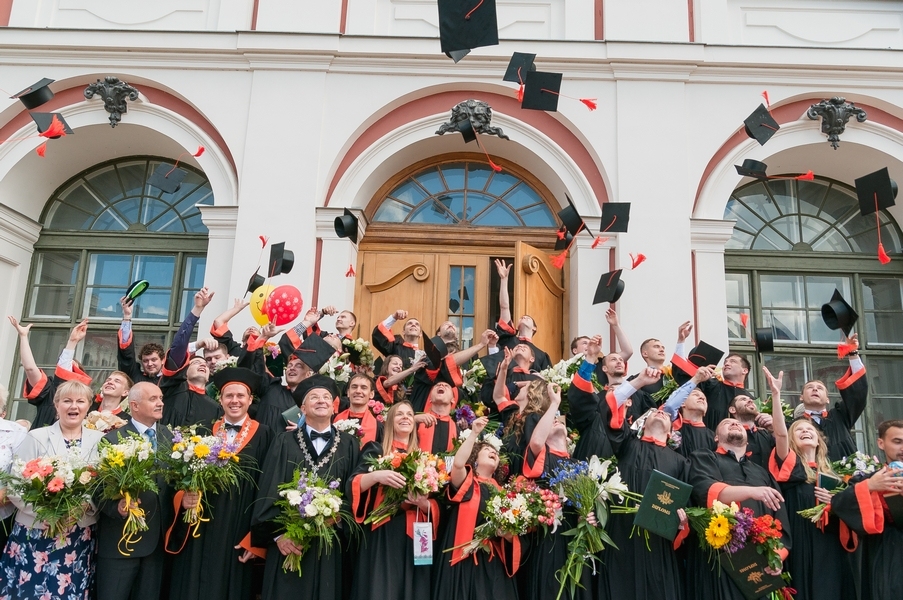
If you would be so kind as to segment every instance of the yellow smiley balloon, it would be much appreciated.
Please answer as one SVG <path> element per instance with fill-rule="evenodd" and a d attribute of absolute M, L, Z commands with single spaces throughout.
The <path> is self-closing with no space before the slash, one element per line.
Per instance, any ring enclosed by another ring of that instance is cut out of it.
<path fill-rule="evenodd" d="M 265 311 L 265 301 L 274 288 L 272 285 L 264 285 L 257 288 L 252 294 L 250 301 L 250 311 L 254 320 L 263 327 L 269 323 L 269 318 Z"/>

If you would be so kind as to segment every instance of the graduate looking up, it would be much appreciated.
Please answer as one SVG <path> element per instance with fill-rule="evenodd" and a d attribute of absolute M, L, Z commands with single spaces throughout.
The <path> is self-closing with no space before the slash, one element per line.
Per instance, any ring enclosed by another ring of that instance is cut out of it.
<path fill-rule="evenodd" d="M 143 345 L 137 355 L 136 362 L 135 342 L 132 330 L 133 300 L 125 296 L 119 299 L 123 316 L 118 332 L 117 361 L 119 370 L 125 372 L 133 382 L 149 381 L 156 384 L 162 373 L 164 354 L 164 348 L 159 344 L 152 342 Z"/>
<path fill-rule="evenodd" d="M 626 364 L 634 353 L 633 349 L 628 337 L 620 327 L 619 320 L 616 310 L 610 306 L 606 311 L 605 316 L 606 320 L 615 336 L 619 350 L 617 353 L 621 357 L 626 369 Z M 590 339 L 588 336 L 579 336 L 572 341 L 570 347 L 572 356 L 585 352 Z M 600 384 L 606 384 L 606 375 L 603 371 L 604 361 L 601 361 L 597 364 L 596 377 Z M 658 368 L 662 368 L 659 364 Z"/>
<path fill-rule="evenodd" d="M 714 451 L 717 446 L 714 441 L 714 432 L 707 428 L 703 421 L 707 408 L 707 400 L 705 394 L 697 388 L 691 391 L 680 410 L 677 418 L 672 425 L 674 431 L 679 431 L 681 436 L 681 443 L 677 449 L 680 454 L 688 458 L 693 451 L 700 450 L 709 450 Z"/>
<path fill-rule="evenodd" d="M 664 343 L 654 337 L 643 341 L 640 347 L 640 356 L 645 361 L 646 366 L 660 370 L 664 368 L 667 356 Z M 678 330 L 677 341 L 675 345 L 673 354 L 683 357 L 686 355 L 685 342 L 692 330 L 692 325 L 688 320 L 679 326 Z M 653 394 L 659 391 L 663 385 L 663 380 L 660 379 L 657 383 L 651 385 L 643 388 L 646 393 Z"/>
<path fill-rule="evenodd" d="M 750 364 L 746 357 L 739 354 L 729 354 L 724 360 L 722 370 L 722 379 L 712 378 L 700 385 L 700 389 L 705 393 L 708 401 L 708 407 L 704 421 L 707 427 L 715 431 L 723 419 L 728 418 L 728 408 L 731 401 L 737 395 L 751 395 L 745 388 L 745 381 L 750 369 Z M 681 383 L 694 374 L 696 367 L 688 360 L 676 354 L 672 358 L 672 374 L 677 382 Z M 696 350 L 701 350 L 702 342 L 693 352 L 691 356 L 695 355 Z M 707 365 L 714 367 L 717 359 Z M 718 350 L 709 347 L 710 350 L 720 354 Z"/>
<path fill-rule="evenodd" d="M 428 397 L 425 413 L 416 415 L 418 447 L 435 454 L 446 454 L 453 449 L 458 433 L 457 427 L 451 413 L 457 403 L 458 397 L 458 390 L 445 381 L 438 381 L 433 386 Z"/>
<path fill-rule="evenodd" d="M 422 331 L 420 322 L 415 318 L 408 319 L 408 310 L 398 309 L 375 327 L 372 333 L 373 346 L 385 357 L 394 354 L 401 357 L 405 367 L 411 366 L 415 361 L 415 356 Z M 406 319 L 401 335 L 396 335 L 390 330 L 396 322 Z"/>
<path fill-rule="evenodd" d="M 533 369 L 540 371 L 548 368 L 552 365 L 547 353 L 533 344 L 532 339 L 537 330 L 537 325 L 532 317 L 528 315 L 521 316 L 516 327 L 513 325 L 508 289 L 508 281 L 512 264 L 506 264 L 505 260 L 495 259 L 495 264 L 500 281 L 499 294 L 499 302 L 500 316 L 496 328 L 499 338 L 499 346 L 512 348 L 521 343 L 528 345 L 532 350 L 534 358 Z"/>
<path fill-rule="evenodd" d="M 751 460 L 767 469 L 769 457 L 775 445 L 774 437 L 771 432 L 773 425 L 773 416 L 759 411 L 756 401 L 747 394 L 739 394 L 732 399 L 728 407 L 730 417 L 739 421 L 747 432 L 747 452 Z"/>

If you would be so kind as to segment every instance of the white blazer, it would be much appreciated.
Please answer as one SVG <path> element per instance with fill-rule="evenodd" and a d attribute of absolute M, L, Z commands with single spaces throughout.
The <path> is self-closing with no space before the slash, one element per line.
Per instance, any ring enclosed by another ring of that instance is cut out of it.
<path fill-rule="evenodd" d="M 58 422 L 51 425 L 30 431 L 20 446 L 16 454 L 16 458 L 25 462 L 35 458 L 68 454 L 66 442 Z M 98 443 L 103 437 L 103 432 L 89 429 L 83 426 L 81 442 L 79 449 L 81 457 L 89 464 L 98 464 Z M 45 529 L 44 523 L 35 523 L 35 515 L 31 506 L 23 503 L 20 498 L 10 495 L 10 499 L 17 508 L 16 521 L 26 527 Z M 96 506 L 90 501 L 91 507 L 78 522 L 79 527 L 88 527 L 96 522 Z"/>

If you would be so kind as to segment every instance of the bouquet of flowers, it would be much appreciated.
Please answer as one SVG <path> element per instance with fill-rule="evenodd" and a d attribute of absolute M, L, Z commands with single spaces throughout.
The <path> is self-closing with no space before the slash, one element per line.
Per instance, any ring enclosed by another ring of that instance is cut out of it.
<path fill-rule="evenodd" d="M 608 546 L 617 547 L 605 530 L 610 514 L 636 513 L 643 495 L 631 491 L 621 480 L 620 472 L 611 460 L 600 461 L 597 456 L 592 456 L 589 461 L 578 461 L 567 463 L 554 471 L 549 479 L 549 485 L 557 490 L 562 502 L 573 509 L 578 514 L 578 525 L 563 534 L 572 537 L 568 545 L 568 559 L 556 575 L 560 583 L 558 599 L 567 586 L 573 596 L 585 565 L 596 560 L 594 555 Z M 591 525 L 587 520 L 590 513 L 594 513 L 597 525 Z"/>
<path fill-rule="evenodd" d="M 391 470 L 401 474 L 406 479 L 406 485 L 400 489 L 385 487 L 382 503 L 373 510 L 364 521 L 365 524 L 378 524 L 394 516 L 409 494 L 426 495 L 437 492 L 448 483 L 449 477 L 444 460 L 436 455 L 420 450 L 409 452 L 396 451 L 380 457 L 367 459 L 370 471 Z"/>
<path fill-rule="evenodd" d="M 689 507 L 685 509 L 691 526 L 699 537 L 701 546 L 713 553 L 722 551 L 730 556 L 751 545 L 766 558 L 768 566 L 764 571 L 770 575 L 781 576 L 789 582 L 789 574 L 782 572 L 782 561 L 779 552 L 784 546 L 781 540 L 782 523 L 770 515 L 755 517 L 753 511 L 746 507 L 741 508 L 733 501 L 729 506 L 715 500 L 711 508 Z"/>
<path fill-rule="evenodd" d="M 375 358 L 371 349 L 370 343 L 362 338 L 358 338 L 353 340 L 347 339 L 343 339 L 342 344 L 345 352 L 342 356 L 348 359 L 351 364 L 364 367 L 372 367 L 375 361 Z"/>
<path fill-rule="evenodd" d="M 17 496 L 25 503 L 31 505 L 35 515 L 36 522 L 45 522 L 45 537 L 62 539 L 65 534 L 85 512 L 85 506 L 90 500 L 96 476 L 94 467 L 85 463 L 76 448 L 67 454 L 37 458 L 24 462 L 17 459 L 12 466 L 10 474 L 0 471 L 0 484 L 7 488 L 9 493 Z"/>
<path fill-rule="evenodd" d="M 760 413 L 772 415 L 773 411 L 773 400 L 770 394 L 766 400 L 756 399 L 756 403 Z M 786 421 L 790 422 L 794 420 L 793 414 L 794 408 L 789 405 L 782 402 L 781 409 Z"/>
<path fill-rule="evenodd" d="M 332 379 L 338 383 L 347 383 L 353 372 L 352 364 L 347 359 L 347 355 L 343 355 L 333 354 L 330 358 L 319 370 L 319 374 L 324 375 Z"/>
<path fill-rule="evenodd" d="M 356 437 L 359 439 L 363 437 L 364 432 L 358 419 L 344 419 L 333 422 L 333 424 L 336 429 Z"/>
<path fill-rule="evenodd" d="M 114 429 L 117 429 L 128 422 L 109 411 L 91 411 L 84 420 L 83 424 L 86 428 L 99 431 L 106 433 Z"/>
<path fill-rule="evenodd" d="M 666 401 L 671 395 L 675 391 L 680 387 L 673 376 L 673 370 L 671 365 L 664 365 L 662 369 L 662 388 L 650 396 L 660 405 Z"/>
<path fill-rule="evenodd" d="M 197 537 L 200 523 L 209 519 L 203 519 L 203 494 L 221 492 L 239 484 L 240 480 L 249 476 L 240 468 L 236 445 L 228 443 L 222 438 L 217 436 L 199 436 L 196 431 L 197 425 L 173 428 L 172 451 L 170 455 L 162 454 L 159 457 L 166 466 L 165 475 L 176 491 L 195 492 L 201 494 L 201 499 L 196 508 L 186 510 L 183 520 L 194 527 L 193 535 Z"/>
<path fill-rule="evenodd" d="M 380 401 L 376 400 L 370 400 L 368 403 L 368 407 L 376 419 L 380 422 L 384 422 L 388 411 L 388 407 Z"/>
<path fill-rule="evenodd" d="M 501 454 L 503 445 L 502 439 L 495 433 L 498 429 L 498 425 L 490 421 L 486 426 L 480 436 L 479 441 L 490 444 L 499 454 L 500 464 L 506 463 L 507 459 Z M 472 431 L 471 429 L 463 429 L 459 431 L 452 453 L 453 455 L 468 438 Z"/>
<path fill-rule="evenodd" d="M 485 416 L 488 412 L 488 408 L 480 402 L 469 403 L 465 402 L 460 402 L 454 413 L 454 419 L 459 425 L 459 429 L 464 423 L 468 429 L 478 417 Z"/>
<path fill-rule="evenodd" d="M 478 395 L 482 387 L 483 382 L 488 375 L 483 364 L 480 360 L 475 359 L 471 361 L 468 367 L 462 374 L 462 380 L 461 389 L 465 392 L 467 396 L 472 398 Z"/>
<path fill-rule="evenodd" d="M 343 516 L 347 524 L 355 523 L 350 514 L 342 510 L 342 494 L 340 488 L 340 480 L 327 481 L 315 475 L 295 469 L 292 481 L 279 485 L 278 490 L 279 498 L 274 503 L 281 511 L 275 520 L 283 528 L 285 537 L 302 548 L 302 555 L 288 554 L 283 561 L 283 572 L 296 572 L 301 576 L 301 561 L 303 554 L 310 546 L 312 540 L 318 539 L 320 543 L 320 550 L 329 553 L 338 537 L 335 525 Z"/>
<path fill-rule="evenodd" d="M 832 462 L 832 470 L 842 478 L 843 482 L 835 488 L 829 492 L 835 494 L 847 488 L 850 480 L 854 477 L 868 475 L 877 471 L 883 466 L 877 457 L 864 454 L 857 451 L 852 454 L 837 461 Z M 827 523 L 824 518 L 829 505 L 825 503 L 818 503 L 815 507 L 798 511 L 800 515 L 821 526 Z"/>
<path fill-rule="evenodd" d="M 131 553 L 130 545 L 140 540 L 139 533 L 148 529 L 146 522 L 144 509 L 137 505 L 133 507 L 133 502 L 141 492 L 154 492 L 158 490 L 154 476 L 157 472 L 156 457 L 151 444 L 144 436 L 132 432 L 125 438 L 119 437 L 119 442 L 115 444 L 102 439 L 98 447 L 100 459 L 97 469 L 97 484 L 104 499 L 113 501 L 124 498 L 128 513 L 119 544 L 119 552 L 125 556 Z"/>
<path fill-rule="evenodd" d="M 474 539 L 460 546 L 465 557 L 481 549 L 489 551 L 490 541 L 494 538 L 506 535 L 520 536 L 539 526 L 546 530 L 550 527 L 555 528 L 560 524 L 562 512 L 560 498 L 553 491 L 540 488 L 534 481 L 519 477 L 500 489 L 493 491 L 492 496 L 488 501 L 483 515 L 485 522 L 474 528 Z"/>

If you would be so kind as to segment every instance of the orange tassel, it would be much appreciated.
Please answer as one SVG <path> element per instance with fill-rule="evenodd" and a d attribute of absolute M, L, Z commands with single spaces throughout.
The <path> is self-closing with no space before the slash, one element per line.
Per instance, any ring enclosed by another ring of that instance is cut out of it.
<path fill-rule="evenodd" d="M 887 254 L 884 248 L 882 243 L 879 243 L 878 250 L 878 259 L 881 264 L 887 264 L 891 262 L 891 258 Z"/>
<path fill-rule="evenodd" d="M 838 359 L 842 359 L 846 357 L 849 353 L 857 349 L 857 345 L 851 344 L 842 343 L 838 345 L 837 351 Z"/>
<path fill-rule="evenodd" d="M 770 103 L 769 96 L 767 90 L 762 91 L 762 95 L 765 101 L 766 105 L 767 108 L 770 109 Z"/>
<path fill-rule="evenodd" d="M 521 83 L 517 92 L 516 93 L 516 98 L 519 103 L 523 103 L 524 93 L 524 85 L 525 84 Z"/>
<path fill-rule="evenodd" d="M 810 181 L 814 180 L 814 174 L 812 170 L 808 170 L 805 174 L 796 177 L 797 180 L 801 180 Z"/>
<path fill-rule="evenodd" d="M 192 155 L 195 157 L 200 157 L 205 151 L 205 147 L 200 145 L 199 144 L 197 152 Z"/>
<path fill-rule="evenodd" d="M 748 327 L 749 317 L 750 316 L 746 313 L 741 313 L 740 316 L 740 320 L 743 327 L 746 328 Z"/>
<path fill-rule="evenodd" d="M 607 239 L 610 239 L 606 237 L 596 236 L 592 244 L 592 249 L 594 249 L 599 245 L 609 240 Z"/>
<path fill-rule="evenodd" d="M 37 147 L 36 152 L 39 157 L 45 157 L 47 142 L 45 142 L 41 144 L 41 145 Z"/>
<path fill-rule="evenodd" d="M 636 256 L 629 254 L 631 258 L 632 262 L 632 270 L 636 268 L 646 260 L 646 256 L 639 252 Z"/>
<path fill-rule="evenodd" d="M 490 167 L 496 172 L 501 172 L 503 168 L 493 162 L 487 155 L 487 159 L 489 160 Z"/>
<path fill-rule="evenodd" d="M 564 240 L 566 236 L 566 230 L 560 229 L 556 232 L 558 240 Z"/>
<path fill-rule="evenodd" d="M 353 267 L 353 265 L 349 264 L 349 267 L 345 275 L 347 279 L 347 277 L 355 277 L 356 273 Z"/>
<path fill-rule="evenodd" d="M 567 257 L 567 249 L 560 254 L 553 256 L 551 260 L 553 266 L 558 269 L 562 269 L 564 264 Z"/>
<path fill-rule="evenodd" d="M 595 98 L 591 99 L 587 98 L 580 98 L 579 100 L 588 107 L 590 111 L 595 111 L 597 108 L 597 103 Z"/>
<path fill-rule="evenodd" d="M 260 234 L 259 238 L 262 244 L 262 248 L 265 247 L 268 242 L 268 237 L 261 235 Z"/>
<path fill-rule="evenodd" d="M 50 125 L 46 131 L 39 134 L 42 137 L 53 138 L 66 135 L 65 128 L 59 119 L 56 114 L 54 114 Z"/>

